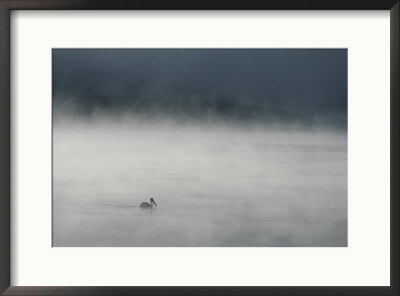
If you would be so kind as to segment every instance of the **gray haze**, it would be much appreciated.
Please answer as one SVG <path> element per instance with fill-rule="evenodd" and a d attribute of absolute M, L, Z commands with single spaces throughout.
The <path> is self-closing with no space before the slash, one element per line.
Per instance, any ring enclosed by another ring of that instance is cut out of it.
<path fill-rule="evenodd" d="M 97 246 L 122 247 L 346 247 L 347 240 L 347 50 L 53 50 L 53 247 Z M 144 211 L 138 205 L 154 197 L 159 207 Z"/>

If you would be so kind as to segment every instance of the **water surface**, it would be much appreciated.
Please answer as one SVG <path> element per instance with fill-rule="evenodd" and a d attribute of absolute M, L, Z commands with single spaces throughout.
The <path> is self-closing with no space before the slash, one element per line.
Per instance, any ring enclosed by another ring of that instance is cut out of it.
<path fill-rule="evenodd" d="M 319 247 L 347 246 L 347 134 L 335 131 L 311 129 L 246 128 L 234 126 L 207 127 L 190 124 L 102 124 L 84 123 L 64 124 L 55 122 L 53 137 L 53 247 L 79 246 L 136 247 L 166 247 L 170 246 L 209 247 Z M 156 200 L 158 207 L 151 210 L 143 210 L 138 207 L 142 201 L 148 201 L 151 196 Z"/>

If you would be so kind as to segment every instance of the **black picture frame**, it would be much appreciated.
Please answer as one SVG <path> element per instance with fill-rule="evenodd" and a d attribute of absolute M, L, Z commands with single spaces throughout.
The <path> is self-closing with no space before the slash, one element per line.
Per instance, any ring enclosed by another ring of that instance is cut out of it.
<path fill-rule="evenodd" d="M 242 0 L 135 0 L 131 1 L 113 0 L 0 0 L 0 294 L 5 295 L 399 295 L 399 115 L 399 15 L 400 7 L 399 0 Z M 390 195 L 391 210 L 390 233 L 391 237 L 390 246 L 390 286 L 384 287 L 368 286 L 346 287 L 289 286 L 243 287 L 110 287 L 97 286 L 89 287 L 71 286 L 67 287 L 59 286 L 50 287 L 42 286 L 10 286 L 10 187 L 11 175 L 10 158 L 12 151 L 10 151 L 10 53 L 10 11 L 15 10 L 28 10 L 40 9 L 49 10 L 74 10 L 78 9 L 91 10 L 115 9 L 152 10 L 156 9 L 165 10 L 278 10 L 390 10 L 390 66 L 391 70 L 390 87 L 390 129 L 390 175 Z"/>

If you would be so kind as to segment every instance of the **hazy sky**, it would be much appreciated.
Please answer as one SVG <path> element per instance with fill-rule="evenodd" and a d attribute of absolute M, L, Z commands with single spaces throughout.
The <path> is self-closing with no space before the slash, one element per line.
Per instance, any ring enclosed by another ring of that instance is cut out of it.
<path fill-rule="evenodd" d="M 166 49 L 101 49 L 54 49 L 53 54 L 53 99 L 55 112 L 61 111 L 60 103 L 71 102 L 81 114 L 89 114 L 94 110 L 117 112 L 121 110 L 136 112 L 159 113 L 198 116 L 206 112 L 244 118 L 262 118 L 274 114 L 285 119 L 291 116 L 310 119 L 315 117 L 326 118 L 333 124 L 343 124 L 347 117 L 347 49 L 341 49 Z"/>

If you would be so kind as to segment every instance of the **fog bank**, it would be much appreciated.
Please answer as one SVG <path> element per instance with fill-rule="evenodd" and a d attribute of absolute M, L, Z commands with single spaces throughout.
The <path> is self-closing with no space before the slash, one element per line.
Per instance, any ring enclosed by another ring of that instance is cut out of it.
<path fill-rule="evenodd" d="M 125 121 L 113 124 L 108 121 L 78 123 L 54 123 L 53 138 L 53 246 L 122 246 L 165 247 L 169 246 L 216 247 L 320 247 L 347 246 L 347 135 L 342 132 L 324 130 L 247 128 L 227 125 L 210 127 L 187 123 L 178 125 L 170 122 L 147 124 L 131 121 Z M 143 210 L 138 207 L 142 201 L 148 201 L 151 196 L 156 200 L 158 207 L 152 210 Z"/>

